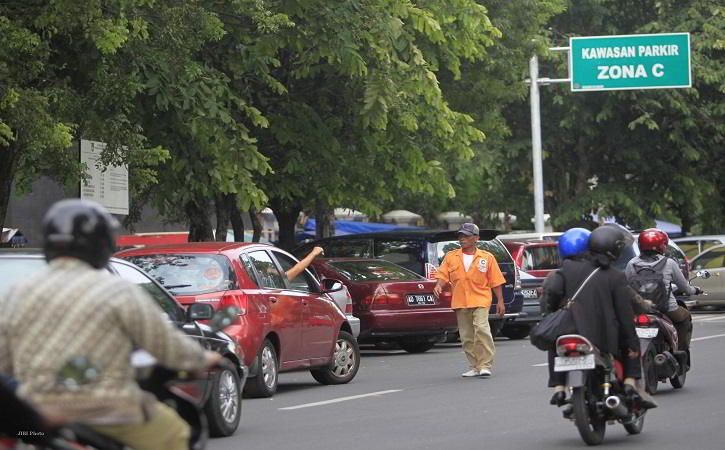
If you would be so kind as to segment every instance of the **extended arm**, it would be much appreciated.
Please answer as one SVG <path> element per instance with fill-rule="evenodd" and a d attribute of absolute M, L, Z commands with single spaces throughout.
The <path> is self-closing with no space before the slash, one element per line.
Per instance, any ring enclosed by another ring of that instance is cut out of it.
<path fill-rule="evenodd" d="M 317 246 L 300 261 L 287 271 L 286 274 L 288 280 L 293 280 L 302 273 L 311 264 L 315 257 L 321 254 L 325 254 L 323 248 Z"/>

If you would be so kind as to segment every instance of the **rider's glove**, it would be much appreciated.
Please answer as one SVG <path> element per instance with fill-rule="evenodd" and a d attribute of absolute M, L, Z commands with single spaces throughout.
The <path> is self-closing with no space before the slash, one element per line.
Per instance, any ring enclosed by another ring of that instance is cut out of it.
<path fill-rule="evenodd" d="M 696 286 L 694 287 L 695 289 L 695 295 L 700 295 L 704 292 L 703 291 L 700 287 Z"/>

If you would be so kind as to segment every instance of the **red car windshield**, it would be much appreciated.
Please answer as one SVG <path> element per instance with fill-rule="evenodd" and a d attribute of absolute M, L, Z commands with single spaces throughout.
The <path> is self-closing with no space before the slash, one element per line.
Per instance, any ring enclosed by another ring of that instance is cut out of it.
<path fill-rule="evenodd" d="M 139 267 L 176 295 L 194 295 L 211 292 L 228 290 L 234 286 L 234 275 L 227 258 L 221 255 L 193 254 L 157 254 L 126 257 L 126 259 Z"/>
<path fill-rule="evenodd" d="M 351 281 L 365 282 L 368 281 L 416 281 L 425 279 L 414 272 L 392 263 L 382 260 L 370 260 L 368 261 L 338 261 L 329 263 L 330 266 L 343 276 Z"/>

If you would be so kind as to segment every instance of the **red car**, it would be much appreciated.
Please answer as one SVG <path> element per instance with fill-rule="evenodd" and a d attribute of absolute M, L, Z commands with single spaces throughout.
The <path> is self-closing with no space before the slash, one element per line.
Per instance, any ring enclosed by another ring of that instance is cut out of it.
<path fill-rule="evenodd" d="M 324 384 L 340 384 L 350 382 L 355 376 L 360 365 L 359 348 L 344 314 L 327 293 L 342 289 L 341 283 L 328 280 L 321 286 L 317 279 L 307 270 L 293 280 L 288 280 L 285 272 L 299 262 L 292 255 L 267 244 L 208 242 L 149 247 L 122 251 L 115 256 L 131 261 L 165 286 L 179 302 L 186 305 L 198 302 L 210 303 L 215 309 L 233 305 L 240 309 L 239 319 L 224 331 L 244 349 L 245 363 L 250 369 L 250 377 L 244 390 L 247 394 L 260 397 L 271 397 L 277 389 L 278 373 L 282 371 L 309 370 L 315 379 Z"/>
<path fill-rule="evenodd" d="M 511 254 L 518 268 L 535 277 L 544 278 L 551 272 L 557 269 L 561 266 L 561 261 L 558 246 L 558 242 L 546 240 L 522 241 L 514 241 L 504 240 L 503 243 Z"/>
<path fill-rule="evenodd" d="M 448 333 L 456 331 L 457 325 L 455 313 L 451 308 L 451 293 L 445 290 L 438 300 L 432 293 L 436 282 L 425 278 L 412 271 L 383 259 L 348 258 L 315 259 L 312 264 L 314 268 L 321 277 L 340 280 L 348 289 L 353 301 L 353 315 L 360 319 L 360 333 L 357 340 L 361 343 L 396 342 L 405 350 L 411 353 L 421 353 L 430 349 Z"/>

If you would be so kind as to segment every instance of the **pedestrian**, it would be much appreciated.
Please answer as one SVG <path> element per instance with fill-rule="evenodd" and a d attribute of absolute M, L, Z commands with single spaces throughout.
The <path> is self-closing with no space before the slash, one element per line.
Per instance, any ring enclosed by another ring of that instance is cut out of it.
<path fill-rule="evenodd" d="M 495 354 L 495 347 L 489 324 L 489 312 L 492 302 L 492 290 L 497 299 L 496 311 L 499 317 L 503 317 L 505 313 L 504 299 L 501 287 L 506 281 L 493 254 L 478 248 L 479 227 L 472 223 L 465 223 L 458 229 L 458 238 L 461 248 L 447 253 L 437 272 L 437 283 L 433 291 L 438 298 L 444 287 L 450 284 L 452 291 L 452 301 L 451 306 L 455 310 L 462 347 L 471 368 L 462 374 L 463 377 L 490 377 Z"/>

